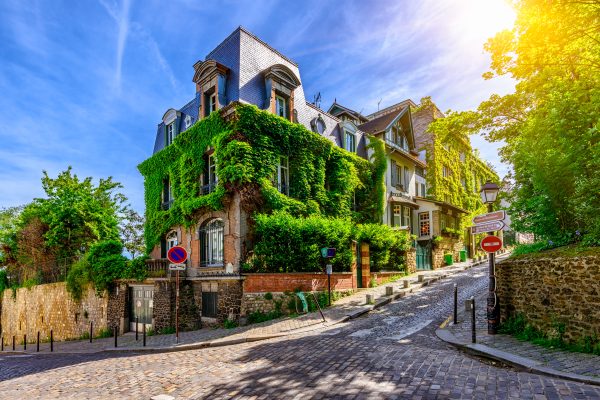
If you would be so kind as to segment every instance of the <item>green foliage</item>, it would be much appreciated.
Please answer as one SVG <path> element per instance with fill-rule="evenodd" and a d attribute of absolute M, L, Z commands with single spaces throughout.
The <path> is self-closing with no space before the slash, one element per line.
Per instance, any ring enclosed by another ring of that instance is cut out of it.
<path fill-rule="evenodd" d="M 148 274 L 148 270 L 146 265 L 146 261 L 149 257 L 145 255 L 138 257 L 131 260 L 127 260 L 126 264 L 121 276 L 122 279 L 134 279 L 138 281 L 142 281 L 147 278 Z"/>
<path fill-rule="evenodd" d="M 369 249 L 371 260 L 371 271 L 375 272 L 387 270 L 405 270 L 405 252 L 411 247 L 412 237 L 407 231 L 399 230 L 395 230 L 386 225 L 378 224 L 361 224 L 356 227 L 356 239 L 361 242 L 365 242 L 369 244 Z"/>
<path fill-rule="evenodd" d="M 146 331 L 146 335 L 149 336 L 154 336 L 156 333 L 154 329 L 152 328 L 148 328 Z"/>
<path fill-rule="evenodd" d="M 121 278 L 125 269 L 126 259 L 122 254 L 123 248 L 122 244 L 117 240 L 108 240 L 93 245 L 90 249 L 86 257 L 89 268 L 89 276 L 95 287 L 97 292 L 101 293 L 108 289 L 114 280 Z"/>
<path fill-rule="evenodd" d="M 272 300 L 273 298 L 273 296 L 271 292 L 268 292 L 264 294 L 265 301 L 266 300 Z"/>
<path fill-rule="evenodd" d="M 83 258 L 71 266 L 66 278 L 66 286 L 67 290 L 71 295 L 73 299 L 77 301 L 81 300 L 83 292 L 83 288 L 90 282 L 89 269 L 89 264 L 86 257 Z"/>
<path fill-rule="evenodd" d="M 7 274 L 6 270 L 2 269 L 0 269 L 0 298 L 1 298 L 3 291 L 9 287 L 9 283 L 8 281 Z"/>
<path fill-rule="evenodd" d="M 144 218 L 133 209 L 129 209 L 124 212 L 123 218 L 119 227 L 122 241 L 125 248 L 133 258 L 140 254 L 144 254 L 145 247 L 143 234 L 144 230 Z"/>
<path fill-rule="evenodd" d="M 255 240 L 254 255 L 249 261 L 248 272 L 318 272 L 323 271 L 324 263 L 319 250 L 324 247 L 331 247 L 336 248 L 336 256 L 328 261 L 333 267 L 334 271 L 349 271 L 352 260 L 350 245 L 353 233 L 353 224 L 349 219 L 329 218 L 317 216 L 312 216 L 305 218 L 296 218 L 287 213 L 281 212 L 276 212 L 271 215 L 261 214 L 255 215 Z"/>
<path fill-rule="evenodd" d="M 175 334 L 176 332 L 176 328 L 173 326 L 170 326 L 166 327 L 157 331 L 157 334 L 162 335 L 171 334 Z"/>
<path fill-rule="evenodd" d="M 225 123 L 218 112 L 213 113 L 176 137 L 173 143 L 138 166 L 145 179 L 146 223 L 145 232 L 146 250 L 150 251 L 173 226 L 180 225 L 190 227 L 195 224 L 198 216 L 205 210 L 222 210 L 225 196 L 237 191 L 241 194 L 244 209 L 266 213 L 284 211 L 297 217 L 313 215 L 336 217 L 352 216 L 355 221 L 364 222 L 379 220 L 383 205 L 383 177 L 385 170 L 385 156 L 382 143 L 376 140 L 371 143 L 375 156 L 373 164 L 334 145 L 331 141 L 296 124 L 250 105 L 237 105 L 235 118 L 229 123 Z M 200 177 L 206 170 L 204 160 L 210 147 L 217 162 L 218 183 L 214 192 L 202 196 L 199 185 Z M 280 193 L 271 183 L 281 156 L 288 159 L 290 178 L 289 196 Z M 168 210 L 161 210 L 161 194 L 163 190 L 163 180 L 168 177 L 171 182 L 175 200 Z"/>
<path fill-rule="evenodd" d="M 233 320 L 226 319 L 223 323 L 223 327 L 226 329 L 232 329 L 237 327 L 238 325 L 239 324 L 235 321 L 231 321 Z"/>
<path fill-rule="evenodd" d="M 486 49 L 492 56 L 491 72 L 485 77 L 508 75 L 517 79 L 516 92 L 504 96 L 494 95 L 478 107 L 479 127 L 484 130 L 489 139 L 506 143 L 501 150 L 502 158 L 513 165 L 510 194 L 512 227 L 517 231 L 534 233 L 540 239 L 558 241 L 567 239 L 580 240 L 587 246 L 600 246 L 600 195 L 600 134 L 600 34 L 597 27 L 597 2 L 544 2 L 532 0 L 523 0 L 516 3 L 517 18 L 513 29 L 501 32 L 487 42 Z"/>
<path fill-rule="evenodd" d="M 250 324 L 259 323 L 268 321 L 279 318 L 282 316 L 282 312 L 275 310 L 274 310 L 267 313 L 264 313 L 260 311 L 256 311 L 252 313 L 250 313 L 247 317 L 247 323 Z"/>

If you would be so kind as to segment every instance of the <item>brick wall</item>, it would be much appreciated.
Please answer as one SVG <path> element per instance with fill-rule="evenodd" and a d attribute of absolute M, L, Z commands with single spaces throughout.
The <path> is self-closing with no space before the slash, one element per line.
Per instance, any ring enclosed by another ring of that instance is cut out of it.
<path fill-rule="evenodd" d="M 402 271 L 396 271 L 394 272 L 375 272 L 371 274 L 373 276 L 372 277 L 378 286 L 388 279 L 394 276 L 397 276 L 402 275 Z"/>
<path fill-rule="evenodd" d="M 556 334 L 556 323 L 565 324 L 565 339 L 573 341 L 599 334 L 600 330 L 600 266 L 600 255 L 581 257 L 566 257 L 549 253 L 546 257 L 512 259 L 499 263 L 496 268 L 497 288 L 501 309 L 501 318 L 503 322 L 510 315 L 522 313 L 532 325 L 550 335 Z"/>
<path fill-rule="evenodd" d="M 327 275 L 322 273 L 255 273 L 245 275 L 243 286 L 244 293 L 257 293 L 293 291 L 299 289 L 302 291 L 318 291 L 327 290 Z M 331 286 L 332 290 L 349 290 L 353 289 L 353 275 L 348 271 L 343 273 L 333 273 L 331 277 Z"/>
<path fill-rule="evenodd" d="M 5 290 L 2 294 L 0 317 L 3 337 L 7 340 L 14 335 L 19 343 L 23 340 L 23 335 L 27 335 L 28 341 L 34 341 L 39 330 L 42 339 L 48 338 L 51 329 L 55 340 L 62 340 L 80 337 L 85 332 L 89 332 L 90 321 L 94 323 L 94 331 L 107 328 L 107 297 L 98 297 L 93 288 L 86 288 L 80 301 L 74 301 L 67 291 L 65 283 L 55 283 L 34 286 L 30 289 L 24 288 L 17 289 L 15 299 L 12 290 Z"/>

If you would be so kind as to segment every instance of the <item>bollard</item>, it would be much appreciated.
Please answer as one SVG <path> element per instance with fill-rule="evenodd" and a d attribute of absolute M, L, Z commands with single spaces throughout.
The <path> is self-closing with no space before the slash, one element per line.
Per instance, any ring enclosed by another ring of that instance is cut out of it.
<path fill-rule="evenodd" d="M 1 351 L 4 351 L 4 338 L 2 335 L 1 340 Z"/>
<path fill-rule="evenodd" d="M 366 294 L 366 304 L 372 304 L 373 302 L 373 295 L 371 294 Z"/>
<path fill-rule="evenodd" d="M 36 344 L 37 342 L 36 348 L 36 352 L 39 352 L 40 350 L 40 333 L 38 330 L 37 335 L 37 339 Z"/>
<path fill-rule="evenodd" d="M 453 322 L 455 326 L 457 323 L 458 301 L 457 290 L 457 284 L 454 284 L 454 307 Z"/>
<path fill-rule="evenodd" d="M 146 326 L 144 323 L 143 330 L 143 347 L 147 346 L 146 345 Z"/>
<path fill-rule="evenodd" d="M 116 348 L 118 346 L 117 343 L 117 329 L 118 329 L 115 325 L 114 330 L 114 347 Z"/>
<path fill-rule="evenodd" d="M 138 341 L 139 324 L 139 317 L 136 317 L 136 325 L 135 340 Z"/>
<path fill-rule="evenodd" d="M 423 274 L 419 274 L 418 277 L 418 282 L 423 282 L 424 280 L 424 276 Z"/>
<path fill-rule="evenodd" d="M 408 280 L 404 280 L 403 283 L 404 287 L 403 285 L 404 288 L 409 288 L 410 284 L 410 281 Z"/>
<path fill-rule="evenodd" d="M 53 332 L 51 329 L 50 334 L 50 351 L 53 352 Z"/>
<path fill-rule="evenodd" d="M 12 341 L 12 350 L 15 351 L 15 337 L 13 334 Z"/>
<path fill-rule="evenodd" d="M 471 297 L 471 316 L 472 322 L 471 320 L 472 338 L 472 343 L 476 343 L 476 330 L 475 311 L 475 301 L 474 297 Z"/>
<path fill-rule="evenodd" d="M 90 323 L 89 342 L 92 343 L 93 339 L 93 321 L 90 321 Z"/>
<path fill-rule="evenodd" d="M 27 336 L 28 335 L 24 334 L 24 337 L 23 348 L 25 352 L 27 348 Z"/>
<path fill-rule="evenodd" d="M 386 296 L 392 296 L 393 294 L 393 287 L 391 286 L 386 286 Z"/>

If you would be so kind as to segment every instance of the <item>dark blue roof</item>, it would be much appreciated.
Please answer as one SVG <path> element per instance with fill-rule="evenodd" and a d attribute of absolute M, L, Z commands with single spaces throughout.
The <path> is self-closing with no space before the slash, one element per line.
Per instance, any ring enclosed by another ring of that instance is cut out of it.
<path fill-rule="evenodd" d="M 181 118 L 178 119 L 179 125 L 177 130 L 178 134 L 186 130 L 186 117 L 189 116 L 190 118 L 188 127 L 192 126 L 198 119 L 199 108 L 200 104 L 199 102 L 200 100 L 198 95 L 178 110 L 181 114 Z M 161 150 L 165 147 L 165 126 L 162 121 L 157 128 L 155 143 L 153 153 L 154 154 Z"/>

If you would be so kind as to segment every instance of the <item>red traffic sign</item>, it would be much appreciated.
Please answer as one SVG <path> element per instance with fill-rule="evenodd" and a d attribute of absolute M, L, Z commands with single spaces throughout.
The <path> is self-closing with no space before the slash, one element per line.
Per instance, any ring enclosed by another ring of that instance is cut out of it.
<path fill-rule="evenodd" d="M 167 252 L 167 256 L 168 260 L 174 264 L 180 264 L 184 263 L 187 259 L 188 255 L 186 249 L 180 246 L 174 246 Z"/>
<path fill-rule="evenodd" d="M 490 253 L 493 253 L 501 249 L 503 245 L 502 241 L 499 237 L 495 236 L 486 236 L 481 240 L 481 244 L 480 245 L 483 251 Z"/>
<path fill-rule="evenodd" d="M 471 227 L 471 232 L 472 234 L 476 234 L 488 232 L 498 231 L 502 230 L 505 226 L 504 222 L 502 221 L 492 221 L 494 222 L 485 223 L 478 225 L 476 225 Z"/>
<path fill-rule="evenodd" d="M 504 210 L 499 210 L 493 212 L 475 216 L 472 220 L 474 225 L 481 224 L 487 222 L 497 221 L 501 221 L 505 219 L 506 215 Z"/>

